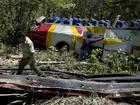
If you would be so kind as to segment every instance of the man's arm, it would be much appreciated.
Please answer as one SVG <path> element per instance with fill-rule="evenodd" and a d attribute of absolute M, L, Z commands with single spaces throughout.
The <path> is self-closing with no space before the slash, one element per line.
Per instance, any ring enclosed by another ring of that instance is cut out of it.
<path fill-rule="evenodd" d="M 102 37 L 100 38 L 95 38 L 97 39 L 92 38 L 88 39 L 91 43 L 97 42 L 103 40 L 105 38 Z"/>

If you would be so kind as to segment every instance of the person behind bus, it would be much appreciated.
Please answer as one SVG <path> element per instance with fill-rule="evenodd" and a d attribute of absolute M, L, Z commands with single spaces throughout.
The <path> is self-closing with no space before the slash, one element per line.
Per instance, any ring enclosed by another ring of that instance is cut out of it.
<path fill-rule="evenodd" d="M 117 20 L 115 27 L 116 28 L 128 28 L 128 25 L 126 21 L 121 20 Z"/>
<path fill-rule="evenodd" d="M 54 16 L 54 20 L 53 23 L 60 23 L 61 21 L 61 20 L 57 15 L 55 18 Z"/>
<path fill-rule="evenodd" d="M 90 22 L 93 26 L 98 26 L 99 24 L 98 20 L 94 19 L 91 19 Z"/>
<path fill-rule="evenodd" d="M 132 21 L 131 19 L 130 26 L 132 28 L 140 28 L 140 24 L 138 20 L 133 19 Z"/>
<path fill-rule="evenodd" d="M 68 24 L 66 25 L 70 24 L 70 20 L 68 19 L 69 18 L 63 17 L 61 21 L 61 24 Z"/>

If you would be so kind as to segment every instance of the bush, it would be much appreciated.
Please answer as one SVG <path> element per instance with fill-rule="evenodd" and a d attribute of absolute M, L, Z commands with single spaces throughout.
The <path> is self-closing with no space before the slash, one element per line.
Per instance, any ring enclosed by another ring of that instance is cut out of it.
<path fill-rule="evenodd" d="M 135 55 L 127 55 L 126 53 L 118 51 L 108 55 L 104 60 L 105 61 L 100 60 L 102 59 L 102 50 L 100 49 L 95 49 L 97 50 L 93 50 L 90 56 L 88 61 L 90 65 L 88 69 L 87 68 L 88 72 L 89 73 L 96 74 L 111 73 L 136 73 L 140 68 L 140 60 L 139 58 L 134 56 Z"/>

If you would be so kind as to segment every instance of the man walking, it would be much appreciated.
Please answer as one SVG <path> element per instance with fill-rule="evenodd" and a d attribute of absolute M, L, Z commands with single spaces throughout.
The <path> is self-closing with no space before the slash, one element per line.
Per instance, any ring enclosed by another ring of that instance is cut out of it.
<path fill-rule="evenodd" d="M 25 35 L 26 34 L 20 31 L 19 30 L 16 34 L 16 37 L 19 44 L 20 44 L 23 56 L 19 62 L 19 64 L 18 69 L 16 74 L 19 75 L 21 75 L 23 70 L 25 66 L 29 64 L 31 69 L 35 71 L 38 75 L 38 76 L 42 76 L 45 77 L 45 75 L 41 70 L 37 68 L 35 59 L 34 54 L 35 52 L 33 43 L 30 39 L 30 38 Z"/>

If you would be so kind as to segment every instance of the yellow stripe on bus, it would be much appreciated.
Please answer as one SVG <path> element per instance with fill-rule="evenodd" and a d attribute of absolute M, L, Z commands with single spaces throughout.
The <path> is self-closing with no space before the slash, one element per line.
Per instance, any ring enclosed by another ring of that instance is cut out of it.
<path fill-rule="evenodd" d="M 46 47 L 49 48 L 51 46 L 52 42 L 52 34 L 56 27 L 55 23 L 54 25 L 53 23 L 47 33 L 46 42 Z"/>
<path fill-rule="evenodd" d="M 99 27 L 95 26 L 86 26 L 86 30 L 89 32 L 100 33 L 104 33 L 106 30 L 106 28 L 104 27 L 97 26 Z"/>
<path fill-rule="evenodd" d="M 77 30 L 75 26 L 71 26 L 71 29 L 73 33 L 74 39 L 80 42 L 81 44 L 83 41 L 83 37 Z"/>
<path fill-rule="evenodd" d="M 77 30 L 75 26 L 71 26 L 71 30 L 73 34 L 73 37 L 71 42 L 70 47 L 71 50 L 75 49 L 75 41 L 77 41 L 81 43 L 82 45 L 83 41 L 83 36 L 81 36 L 81 35 Z"/>
<path fill-rule="evenodd" d="M 108 38 L 104 39 L 104 45 L 111 45 L 123 42 L 124 41 L 117 39 L 113 39 Z"/>

